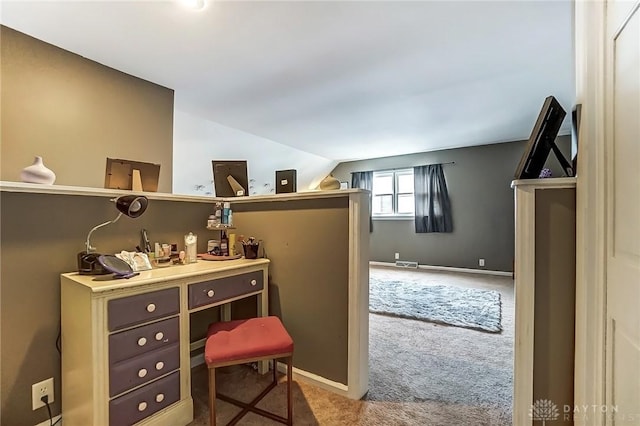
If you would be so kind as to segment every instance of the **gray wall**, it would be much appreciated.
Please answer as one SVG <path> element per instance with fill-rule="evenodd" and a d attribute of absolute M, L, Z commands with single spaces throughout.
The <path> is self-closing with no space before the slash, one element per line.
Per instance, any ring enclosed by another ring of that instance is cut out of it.
<path fill-rule="evenodd" d="M 351 182 L 350 173 L 356 171 L 379 170 L 409 168 L 418 165 L 451 162 L 456 163 L 443 166 L 452 204 L 454 228 L 453 233 L 415 234 L 413 220 L 374 220 L 373 230 L 370 241 L 370 261 L 395 262 L 394 253 L 400 253 L 400 260 L 415 261 L 419 264 L 503 271 L 513 271 L 514 243 L 514 211 L 513 192 L 510 186 L 516 167 L 525 147 L 525 141 L 513 142 L 414 154 L 341 163 L 331 173 L 341 181 Z M 566 158 L 570 158 L 570 136 L 560 136 L 557 142 Z M 554 176 L 562 176 L 558 163 L 552 153 L 546 165 L 552 169 Z M 478 258 L 485 258 L 485 268 L 478 267 Z"/>
<path fill-rule="evenodd" d="M 56 184 L 103 188 L 107 157 L 133 160 L 161 164 L 158 192 L 172 192 L 173 124 L 174 91 L 107 67 L 4 26 L 0 26 L 1 51 L 1 112 L 0 181 L 20 181 L 20 170 L 34 162 L 34 156 L 42 156 L 45 165 L 57 174 Z"/>

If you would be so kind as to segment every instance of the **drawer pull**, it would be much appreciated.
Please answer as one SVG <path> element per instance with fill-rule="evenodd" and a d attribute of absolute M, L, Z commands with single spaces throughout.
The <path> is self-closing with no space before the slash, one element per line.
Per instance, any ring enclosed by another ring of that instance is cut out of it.
<path fill-rule="evenodd" d="M 155 335 L 155 339 L 158 341 L 162 340 L 164 337 L 164 336 L 163 332 L 157 332 Z"/>
<path fill-rule="evenodd" d="M 138 346 L 143 346 L 147 343 L 147 339 L 144 337 L 140 337 L 142 338 L 139 338 L 137 342 Z"/>
<path fill-rule="evenodd" d="M 155 311 L 156 309 L 156 305 L 152 303 L 150 303 L 146 308 L 147 312 L 151 313 Z"/>
<path fill-rule="evenodd" d="M 251 283 L 252 286 L 255 286 L 257 283 L 258 282 L 254 279 L 252 279 L 250 283 Z"/>
<path fill-rule="evenodd" d="M 147 403 L 143 401 L 138 404 L 138 411 L 141 412 L 147 409 Z"/>
<path fill-rule="evenodd" d="M 164 399 L 165 398 L 164 394 L 161 393 L 157 395 L 156 396 L 155 398 L 156 402 L 161 403 Z"/>
<path fill-rule="evenodd" d="M 147 370 L 143 368 L 138 371 L 138 377 L 140 378 L 144 378 L 147 374 Z"/>
<path fill-rule="evenodd" d="M 214 290 L 208 290 L 207 292 L 207 296 L 211 298 L 211 296 L 212 298 L 215 294 Z"/>
<path fill-rule="evenodd" d="M 163 369 L 164 367 L 164 362 L 160 361 L 158 362 L 157 362 L 155 366 L 156 370 L 158 370 L 158 371 Z"/>

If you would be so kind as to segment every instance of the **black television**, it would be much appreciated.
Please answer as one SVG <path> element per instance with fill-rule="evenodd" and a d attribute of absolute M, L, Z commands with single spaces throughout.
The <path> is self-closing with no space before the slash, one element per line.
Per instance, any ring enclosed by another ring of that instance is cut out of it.
<path fill-rule="evenodd" d="M 556 156 L 566 175 L 570 177 L 574 175 L 573 168 L 560 151 L 555 142 L 559 130 L 566 115 L 565 111 L 554 96 L 548 96 L 544 102 L 522 156 L 515 173 L 515 179 L 535 179 L 539 178 L 541 172 L 544 167 L 550 151 L 552 150 Z"/>
<path fill-rule="evenodd" d="M 247 164 L 246 160 L 213 160 L 212 163 L 214 183 L 214 189 L 216 197 L 229 197 L 244 196 L 248 195 L 248 183 Z"/>

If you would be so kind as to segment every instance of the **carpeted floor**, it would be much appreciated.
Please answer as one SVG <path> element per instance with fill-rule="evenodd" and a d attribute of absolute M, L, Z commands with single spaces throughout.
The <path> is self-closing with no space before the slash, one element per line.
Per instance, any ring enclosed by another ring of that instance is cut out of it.
<path fill-rule="evenodd" d="M 356 401 L 345 398 L 298 380 L 294 382 L 294 425 L 405 425 L 410 426 L 443 425 L 511 425 L 513 344 L 513 280 L 508 277 L 390 268 L 372 267 L 370 273 L 373 278 L 420 282 L 426 280 L 435 283 L 500 291 L 502 301 L 502 333 L 488 333 L 469 329 L 374 314 L 370 314 L 370 390 L 363 400 Z M 271 376 L 258 376 L 249 367 L 230 367 L 219 374 L 218 385 L 221 391 L 245 400 L 251 399 L 259 387 L 267 384 Z M 190 426 L 203 426 L 208 424 L 206 367 L 201 366 L 194 369 L 192 384 L 196 417 Z M 285 415 L 286 388 L 282 383 L 268 395 L 259 406 Z M 240 409 L 218 400 L 219 422 L 227 421 Z M 279 424 L 250 413 L 238 425 L 272 425 Z"/>

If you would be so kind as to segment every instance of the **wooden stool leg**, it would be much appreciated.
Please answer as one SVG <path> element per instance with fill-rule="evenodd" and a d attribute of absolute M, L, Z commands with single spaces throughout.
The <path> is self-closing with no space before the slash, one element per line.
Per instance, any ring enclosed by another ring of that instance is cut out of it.
<path fill-rule="evenodd" d="M 292 356 L 287 358 L 287 415 L 288 425 L 292 426 L 293 422 L 293 412 L 292 389 Z"/>
<path fill-rule="evenodd" d="M 215 373 L 215 368 L 210 366 L 209 371 L 209 400 L 210 422 L 210 426 L 216 426 L 216 415 L 215 406 L 216 396 Z"/>

